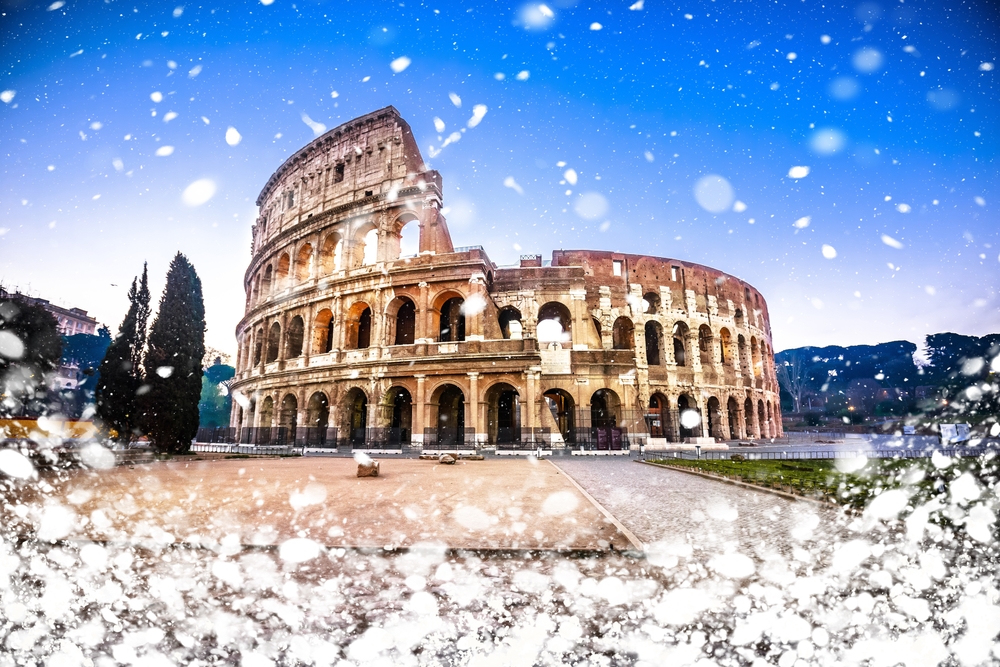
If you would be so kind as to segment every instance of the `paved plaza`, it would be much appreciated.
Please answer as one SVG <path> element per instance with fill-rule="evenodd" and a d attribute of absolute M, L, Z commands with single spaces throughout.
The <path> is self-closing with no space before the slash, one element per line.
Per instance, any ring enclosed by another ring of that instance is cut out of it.
<path fill-rule="evenodd" d="M 734 551 L 764 558 L 774 553 L 789 555 L 796 544 L 815 540 L 838 529 L 842 512 L 836 508 L 807 501 L 795 501 L 773 494 L 709 479 L 700 476 L 612 457 L 602 457 L 591 460 L 565 457 L 553 461 L 574 479 L 625 526 L 647 545 L 662 545 L 667 548 L 710 553 Z"/>
<path fill-rule="evenodd" d="M 292 459 L 251 459 L 156 463 L 101 472 L 80 471 L 61 483 L 57 493 L 69 501 L 57 514 L 87 517 L 86 523 L 65 519 L 76 528 L 67 537 L 194 544 L 277 545 L 293 538 L 305 538 L 332 547 L 405 547 L 430 541 L 456 548 L 510 549 L 629 549 L 628 539 L 551 464 L 533 459 L 466 461 L 447 466 L 434 461 L 408 459 L 382 460 L 379 478 L 357 478 L 357 464 L 350 458 L 296 458 Z"/>

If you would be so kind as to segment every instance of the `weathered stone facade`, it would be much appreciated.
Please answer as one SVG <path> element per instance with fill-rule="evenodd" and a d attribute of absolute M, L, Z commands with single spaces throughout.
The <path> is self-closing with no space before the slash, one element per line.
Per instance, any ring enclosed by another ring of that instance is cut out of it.
<path fill-rule="evenodd" d="M 425 167 L 408 125 L 391 106 L 334 128 L 289 158 L 270 179 L 257 200 L 261 213 L 254 227 L 252 260 L 245 274 L 246 313 L 236 330 L 239 348 L 234 389 L 243 396 L 231 415 L 233 427 L 336 428 L 342 437 L 364 439 L 364 429 L 382 428 L 409 442 L 454 438 L 493 443 L 530 437 L 558 443 L 577 441 L 578 432 L 595 427 L 625 427 L 631 441 L 667 442 L 695 437 L 724 439 L 780 436 L 782 432 L 766 302 L 752 286 L 712 268 L 677 260 L 597 251 L 556 251 L 544 266 L 540 256 L 523 257 L 517 267 L 497 267 L 481 247 L 454 248 L 442 213 L 441 175 Z M 415 228 L 420 238 L 414 256 L 401 256 L 401 239 Z M 678 414 L 691 409 L 703 416 L 697 427 L 683 428 Z"/>

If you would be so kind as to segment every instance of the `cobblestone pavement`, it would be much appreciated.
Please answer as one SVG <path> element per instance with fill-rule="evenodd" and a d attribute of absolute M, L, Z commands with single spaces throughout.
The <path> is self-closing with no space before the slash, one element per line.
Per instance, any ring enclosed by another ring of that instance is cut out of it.
<path fill-rule="evenodd" d="M 632 460 L 609 457 L 597 459 L 559 459 L 552 462 L 576 481 L 646 545 L 655 545 L 682 556 L 695 552 L 722 553 L 736 551 L 766 560 L 775 555 L 794 556 L 795 549 L 809 543 L 834 538 L 841 534 L 847 521 L 838 509 L 809 502 L 798 501 L 685 473 L 638 463 Z"/>

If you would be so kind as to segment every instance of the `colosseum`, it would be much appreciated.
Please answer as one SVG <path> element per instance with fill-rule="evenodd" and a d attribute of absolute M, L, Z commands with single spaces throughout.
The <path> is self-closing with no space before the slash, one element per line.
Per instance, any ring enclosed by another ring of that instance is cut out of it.
<path fill-rule="evenodd" d="M 407 122 L 390 106 L 353 120 L 322 135 L 286 160 L 267 182 L 257 200 L 260 213 L 252 232 L 252 259 L 245 273 L 246 309 L 237 329 L 238 349 L 232 425 L 242 443 L 291 442 L 313 447 L 461 449 L 471 447 L 502 450 L 568 448 L 572 451 L 626 450 L 637 445 L 680 447 L 782 435 L 767 303 L 753 286 L 720 271 L 681 260 L 590 250 L 556 250 L 547 261 L 539 255 L 522 256 L 518 265 L 497 266 L 481 246 L 454 247 L 443 212 L 441 174 L 426 167 Z"/>

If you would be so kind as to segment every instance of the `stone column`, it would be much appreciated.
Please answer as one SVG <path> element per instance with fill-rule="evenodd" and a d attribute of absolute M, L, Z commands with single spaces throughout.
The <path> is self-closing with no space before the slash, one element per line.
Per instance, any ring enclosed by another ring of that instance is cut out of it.
<path fill-rule="evenodd" d="M 426 375 L 420 374 L 413 375 L 417 382 L 417 386 L 415 394 L 413 397 L 413 432 L 412 439 L 413 441 L 422 443 L 426 426 L 425 385 Z"/>
<path fill-rule="evenodd" d="M 466 315 L 465 331 L 466 335 L 465 340 L 470 341 L 476 340 L 480 341 L 484 340 L 485 324 L 484 320 L 485 316 L 485 303 L 486 299 L 485 280 L 485 276 L 481 273 L 475 273 L 469 280 L 469 299 L 473 299 L 479 302 L 483 307 L 480 311 L 470 315 Z"/>
<path fill-rule="evenodd" d="M 587 312 L 586 303 L 586 297 L 587 293 L 585 288 L 572 288 L 570 290 L 572 326 L 571 339 L 572 349 L 580 349 L 584 350 L 588 349 L 587 340 L 588 327 L 592 326 Z"/>
<path fill-rule="evenodd" d="M 475 433 L 474 440 L 478 442 L 478 436 L 480 432 L 480 428 L 478 416 L 479 399 L 478 384 L 479 372 L 471 372 L 467 374 L 470 380 L 470 391 L 467 399 L 468 411 L 468 420 L 466 424 L 467 429 L 471 425 Z"/>
<path fill-rule="evenodd" d="M 415 342 L 420 343 L 426 343 L 432 338 L 429 333 L 431 324 L 431 318 L 429 298 L 429 285 L 425 282 L 421 282 L 417 284 L 420 291 L 417 305 L 418 311 L 415 323 Z"/>
<path fill-rule="evenodd" d="M 697 373 L 702 371 L 701 362 L 701 353 L 699 341 L 699 334 L 697 329 L 689 329 L 688 338 L 688 343 L 691 361 L 690 365 L 693 371 Z"/>
<path fill-rule="evenodd" d="M 334 296 L 332 307 L 332 316 L 336 326 L 334 335 L 333 348 L 340 351 L 344 350 L 346 346 L 346 324 L 343 311 L 343 299 L 339 293 Z"/>
<path fill-rule="evenodd" d="M 314 353 L 313 349 L 315 336 L 313 331 L 314 307 L 311 306 L 306 310 L 304 320 L 303 343 L 302 347 L 303 365 L 308 367 L 310 356 Z"/>
<path fill-rule="evenodd" d="M 536 375 L 532 372 L 528 371 L 526 374 L 526 395 L 523 403 L 526 409 L 526 413 L 524 416 L 524 428 L 531 429 L 536 426 L 534 410 L 536 387 Z"/>

